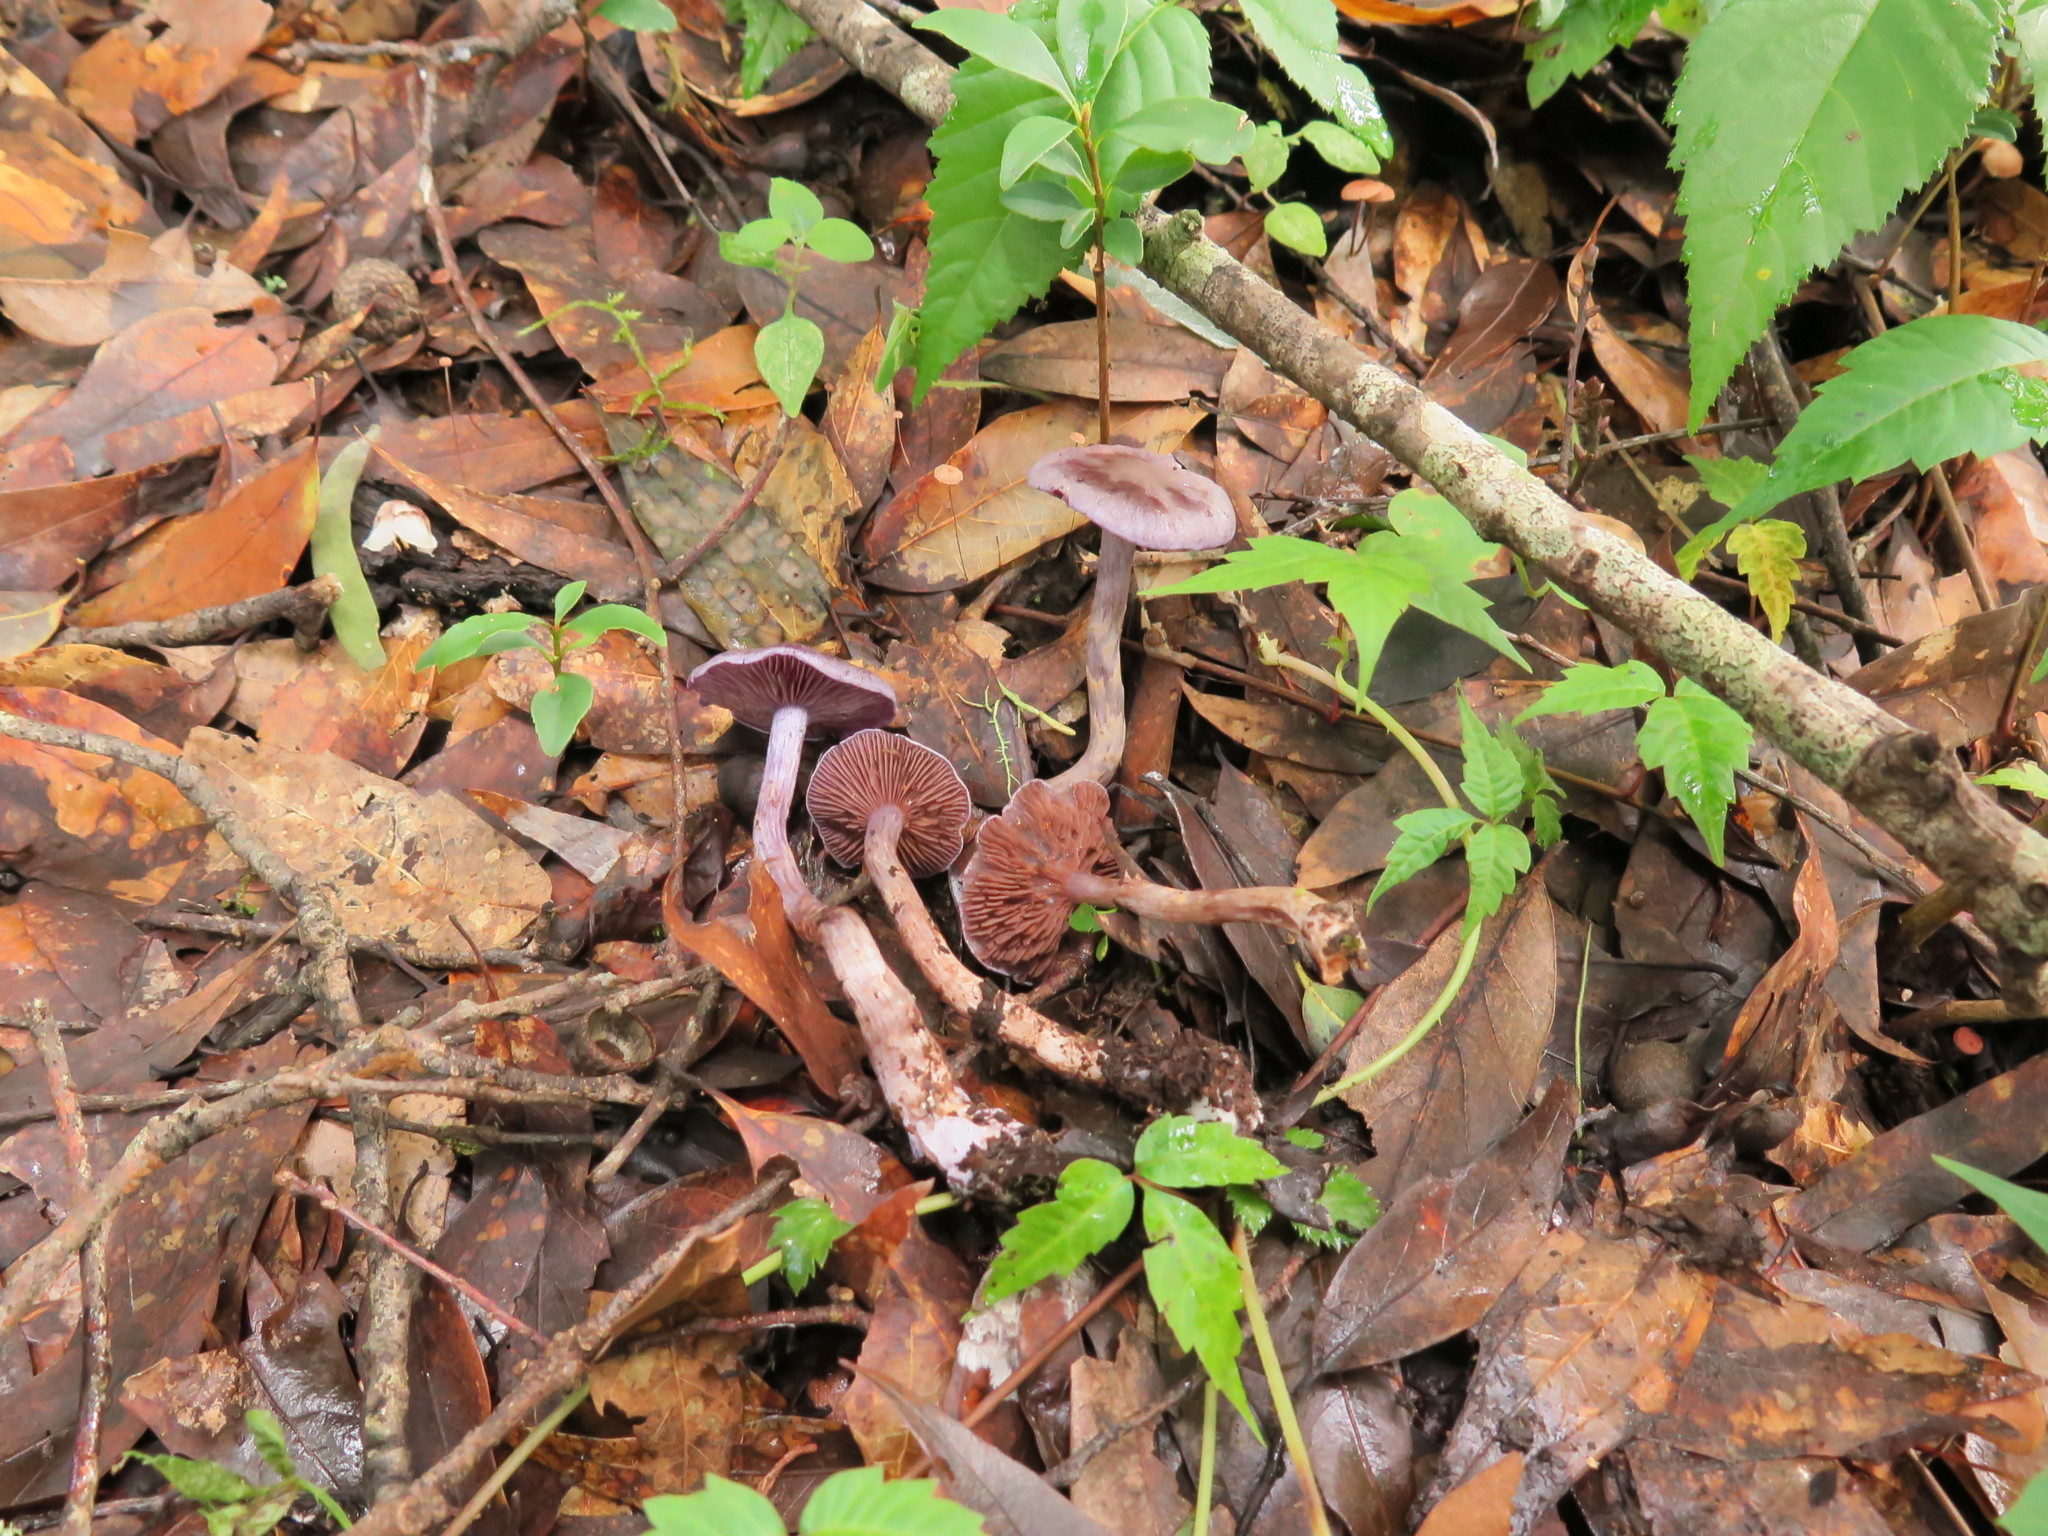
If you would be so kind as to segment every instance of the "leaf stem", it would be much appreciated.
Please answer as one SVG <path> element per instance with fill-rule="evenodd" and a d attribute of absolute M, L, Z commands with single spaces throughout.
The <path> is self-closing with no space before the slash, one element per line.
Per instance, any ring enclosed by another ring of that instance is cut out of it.
<path fill-rule="evenodd" d="M 1241 1285 L 1254 1342 L 1271 1394 L 1276 1419 L 1301 1488 L 1311 1536 L 1330 1536 L 1330 1527 L 1306 1443 L 1264 1311 L 1244 1229 L 1240 1224 L 1233 1235 L 1232 1246 L 1238 1261 Z"/>
<path fill-rule="evenodd" d="M 1192 1530 L 1193 1536 L 1208 1536 L 1213 1497 L 1219 1390 L 1211 1379 L 1204 1382 L 1199 1467 Z"/>
<path fill-rule="evenodd" d="M 1270 636 L 1260 632 L 1257 636 L 1260 661 L 1265 665 L 1292 672 L 1320 683 L 1350 702 L 1356 712 L 1366 715 L 1388 732 L 1418 764 L 1447 807 L 1456 810 L 1464 809 L 1441 767 L 1406 726 L 1361 688 L 1356 688 L 1335 674 L 1281 650 Z"/>
<path fill-rule="evenodd" d="M 476 1491 L 446 1528 L 442 1536 L 459 1536 L 476 1519 L 510 1479 L 538 1448 L 590 1394 L 590 1384 L 586 1381 L 578 1384 L 557 1406 L 541 1419 Z"/>
<path fill-rule="evenodd" d="M 1400 1042 L 1368 1065 L 1323 1089 L 1312 1102 L 1319 1105 L 1372 1081 L 1395 1065 L 1422 1041 L 1441 1018 L 1464 985 L 1474 960 L 1483 925 L 1471 924 L 1466 933 L 1452 972 L 1441 992 L 1418 1022 Z"/>

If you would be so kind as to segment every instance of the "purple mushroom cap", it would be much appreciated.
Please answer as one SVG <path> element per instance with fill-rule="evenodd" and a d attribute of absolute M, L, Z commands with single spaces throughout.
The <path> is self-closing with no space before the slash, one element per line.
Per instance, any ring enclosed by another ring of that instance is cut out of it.
<path fill-rule="evenodd" d="M 820 756 L 808 785 L 807 808 L 829 854 L 840 864 L 857 868 L 862 862 L 870 816 L 887 805 L 898 806 L 904 817 L 897 856 L 913 877 L 925 877 L 949 868 L 959 856 L 973 807 L 968 788 L 946 756 L 906 737 L 871 728 L 852 734 Z"/>
<path fill-rule="evenodd" d="M 686 682 L 706 702 L 727 708 L 742 724 L 767 732 L 779 710 L 793 706 L 807 711 L 806 734 L 838 734 L 890 724 L 898 705 L 894 690 L 885 680 L 854 665 L 799 645 L 725 652 L 694 669 Z"/>
<path fill-rule="evenodd" d="M 1107 532 L 1122 537 L 1137 547 L 1158 550 L 1212 549 L 1228 543 L 1237 533 L 1236 517 L 1228 493 L 1216 483 L 1182 467 L 1169 456 L 1119 444 L 1098 444 L 1058 449 L 1039 458 L 1026 477 L 1032 487 L 1056 496 Z"/>

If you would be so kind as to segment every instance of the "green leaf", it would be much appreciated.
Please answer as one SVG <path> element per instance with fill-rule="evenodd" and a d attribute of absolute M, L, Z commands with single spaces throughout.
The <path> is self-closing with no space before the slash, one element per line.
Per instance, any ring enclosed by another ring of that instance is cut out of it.
<path fill-rule="evenodd" d="M 928 1479 L 888 1481 L 881 1467 L 865 1467 L 836 1473 L 818 1488 L 803 1511 L 798 1528 L 802 1536 L 984 1536 L 982 1516 L 939 1495 L 936 1483 Z M 751 1529 L 719 1532 L 715 1536 L 755 1536 Z"/>
<path fill-rule="evenodd" d="M 1717 864 L 1724 861 L 1725 814 L 1734 797 L 1736 770 L 1747 767 L 1752 731 L 1740 715 L 1688 678 L 1680 681 L 1674 696 L 1658 699 L 1649 706 L 1636 741 L 1643 766 L 1663 770 L 1668 789 L 1683 805 Z"/>
<path fill-rule="evenodd" d="M 1428 589 L 1414 599 L 1414 606 L 1484 642 L 1526 671 L 1528 666 L 1511 640 L 1493 619 L 1487 600 L 1469 586 L 1476 570 L 1499 554 L 1499 546 L 1480 537 L 1466 518 L 1436 492 L 1412 489 L 1399 492 L 1389 501 L 1388 516 L 1393 532 L 1370 535 L 1357 546 L 1362 559 L 1378 560 L 1391 545 L 1418 563 L 1429 573 Z"/>
<path fill-rule="evenodd" d="M 1519 721 L 1539 716 L 1572 713 L 1589 715 L 1609 710 L 1639 708 L 1664 695 L 1664 684 L 1652 666 L 1640 660 L 1632 660 L 1616 668 L 1589 662 L 1575 663 L 1560 678 L 1547 686 L 1538 700 L 1515 717 Z"/>
<path fill-rule="evenodd" d="M 588 587 L 588 581 L 579 580 L 570 582 L 557 591 L 553 604 L 553 615 L 557 624 L 561 623 L 582 598 Z"/>
<path fill-rule="evenodd" d="M 1936 315 L 1896 327 L 1846 353 L 1841 360 L 1843 372 L 1819 385 L 1815 398 L 1781 444 L 1768 480 L 1731 509 L 1731 515 L 1754 516 L 1796 494 L 1838 481 L 1864 479 L 1909 461 L 1923 469 L 1968 452 L 1987 457 L 2024 444 L 2039 429 L 2019 420 L 2008 378 L 2014 364 L 2048 361 L 2048 334 L 2018 323 L 1980 315 Z"/>
<path fill-rule="evenodd" d="M 1327 163 L 1339 170 L 1355 175 L 1369 175 L 1381 169 L 1381 158 L 1358 138 L 1328 120 L 1316 119 L 1305 124 L 1298 135 L 1309 143 Z"/>
<path fill-rule="evenodd" d="M 1691 581 L 1699 565 L 1734 527 L 1777 504 L 1766 498 L 1750 510 L 1748 502 L 1770 478 L 1771 466 L 1763 462 L 1739 457 L 1709 458 L 1686 454 L 1686 461 L 1698 471 L 1703 488 L 1712 499 L 1730 510 L 1687 540 L 1674 557 L 1682 578 Z"/>
<path fill-rule="evenodd" d="M 840 1219 L 825 1200 L 807 1197 L 793 1200 L 778 1209 L 770 1236 L 770 1246 L 782 1252 L 784 1271 L 794 1292 L 802 1292 L 819 1271 L 837 1240 L 852 1230 L 854 1224 Z"/>
<path fill-rule="evenodd" d="M 565 630 L 580 643 L 591 643 L 604 633 L 615 630 L 628 630 L 649 640 L 658 646 L 666 644 L 663 628 L 643 610 L 626 604 L 603 604 L 587 610 L 564 626 Z"/>
<path fill-rule="evenodd" d="M 983 1298 L 991 1304 L 1024 1289 L 1049 1276 L 1068 1273 L 1121 1234 L 1129 1224 L 1134 1197 L 1129 1179 L 1112 1164 L 1082 1157 L 1062 1171 L 1053 1200 L 1020 1210 L 1017 1223 L 1002 1235 L 1000 1251 L 989 1270 Z"/>
<path fill-rule="evenodd" d="M 2038 1474 L 2027 1483 L 2020 1496 L 1999 1520 L 2000 1525 L 2012 1536 L 2048 1536 L 2048 1474 Z"/>
<path fill-rule="evenodd" d="M 1134 1166 L 1139 1176 L 1172 1188 L 1192 1188 L 1247 1183 L 1284 1174 L 1284 1165 L 1264 1148 L 1219 1121 L 1176 1115 L 1158 1118 L 1140 1135 L 1134 1153 Z"/>
<path fill-rule="evenodd" d="M 1001 198 L 1002 205 L 1011 212 L 1035 221 L 1061 226 L 1062 249 L 1071 248 L 1076 242 L 1068 238 L 1068 230 L 1077 217 L 1093 222 L 1093 209 L 1081 201 L 1065 180 L 1043 176 L 1032 176 L 1003 191 Z"/>
<path fill-rule="evenodd" d="M 1276 123 L 1266 123 L 1258 126 L 1249 145 L 1240 157 L 1253 193 L 1262 193 L 1286 173 L 1292 151 L 1290 141 Z"/>
<path fill-rule="evenodd" d="M 128 1459 L 148 1465 L 161 1474 L 177 1493 L 204 1507 L 248 1503 L 261 1497 L 262 1491 L 228 1468 L 212 1462 L 172 1455 L 131 1452 Z"/>
<path fill-rule="evenodd" d="M 577 728 L 588 712 L 594 697 L 594 688 L 589 678 L 580 673 L 562 672 L 557 675 L 554 685 L 536 693 L 529 706 L 529 714 L 544 753 L 557 757 L 567 748 Z"/>
<path fill-rule="evenodd" d="M 713 1473 L 707 1475 L 703 1489 L 688 1495 L 658 1495 L 645 1499 L 642 1508 L 656 1536 L 787 1536 L 787 1528 L 775 1507 L 762 1493 Z"/>
<path fill-rule="evenodd" d="M 1117 285 L 1119 268 L 1126 273 L 1135 270 L 1134 264 L 1143 261 L 1142 235 L 1133 221 L 1126 217 L 1112 220 L 1105 226 L 1103 233 L 1105 252 L 1114 266 L 1109 274 L 1111 285 Z M 1169 318 L 1180 318 L 1169 314 Z"/>
<path fill-rule="evenodd" d="M 360 566 L 352 524 L 353 497 L 372 445 L 372 436 L 364 436 L 344 445 L 320 480 L 310 545 L 312 566 L 315 576 L 332 575 L 340 584 L 341 596 L 328 612 L 334 635 L 354 665 L 366 671 L 380 669 L 386 661 L 376 606 Z"/>
<path fill-rule="evenodd" d="M 1748 579 L 1751 592 L 1767 618 L 1773 640 L 1781 640 L 1792 609 L 1800 560 L 1808 549 L 1803 531 L 1795 524 L 1773 518 L 1744 525 L 1728 534 L 1727 545 L 1740 573 Z"/>
<path fill-rule="evenodd" d="M 1328 240 L 1321 217 L 1304 203 L 1282 202 L 1269 209 L 1265 217 L 1265 233 L 1274 241 L 1310 256 L 1320 258 L 1328 252 Z"/>
<path fill-rule="evenodd" d="M 824 334 L 817 324 L 805 316 L 785 314 L 761 328 L 756 337 L 754 350 L 757 367 L 788 416 L 799 415 L 824 357 Z"/>
<path fill-rule="evenodd" d="M 495 639 L 538 645 L 529 632 L 539 621 L 523 612 L 476 615 L 458 622 L 436 639 L 414 662 L 415 672 L 456 663 L 476 656 L 519 647 L 516 642 L 500 645 L 488 652 L 481 650 L 485 641 Z"/>
<path fill-rule="evenodd" d="M 2048 1195 L 2011 1182 L 2001 1177 L 1941 1155 L 1935 1155 L 1932 1160 L 1941 1167 L 1985 1195 L 1991 1197 L 2038 1248 L 2048 1253 Z"/>
<path fill-rule="evenodd" d="M 1242 1337 L 1237 1318 L 1241 1295 L 1236 1258 L 1212 1222 L 1190 1201 L 1160 1189 L 1147 1187 L 1144 1194 L 1145 1233 L 1153 1241 L 1143 1257 L 1152 1297 L 1182 1347 L 1197 1356 L 1215 1385 L 1257 1432 L 1237 1366 Z"/>
<path fill-rule="evenodd" d="M 1239 109 L 1206 97 L 1178 97 L 1151 103 L 1111 126 L 1108 131 L 1146 148 L 1161 151 L 1187 151 L 1206 162 L 1219 165 L 1241 154 L 1252 138 L 1247 116 Z"/>
<path fill-rule="evenodd" d="M 741 30 L 741 95 L 751 97 L 760 94 L 774 73 L 816 33 L 780 0 L 728 0 L 727 15 Z"/>
<path fill-rule="evenodd" d="M 816 194 L 803 184 L 787 178 L 775 177 L 770 180 L 768 202 L 769 216 L 787 225 L 796 239 L 803 240 L 823 217 L 823 206 Z"/>
<path fill-rule="evenodd" d="M 1335 1223 L 1359 1232 L 1369 1230 L 1379 1219 L 1382 1213 L 1381 1203 L 1375 1193 L 1347 1168 L 1340 1167 L 1333 1170 L 1326 1181 L 1319 1202 L 1322 1208 Z"/>
<path fill-rule="evenodd" d="M 1255 34 L 1289 76 L 1318 105 L 1382 158 L 1392 155 L 1394 143 L 1372 88 L 1361 71 L 1338 54 L 1337 12 L 1326 0 L 1243 0 L 1241 8 Z"/>
<path fill-rule="evenodd" d="M 872 259 L 875 253 L 873 242 L 866 232 L 850 221 L 830 216 L 820 220 L 805 239 L 807 249 L 830 260 L 844 264 L 859 264 Z"/>
<path fill-rule="evenodd" d="M 1207 569 L 1177 583 L 1149 589 L 1149 596 L 1181 595 L 1265 589 L 1295 581 L 1322 583 L 1354 574 L 1360 563 L 1359 555 L 1310 540 L 1284 535 L 1270 535 L 1252 539 L 1246 549 L 1231 552 Z"/>
<path fill-rule="evenodd" d="M 1473 829 L 1465 844 L 1470 887 L 1464 922 L 1468 931 L 1496 911 L 1512 891 L 1519 875 L 1527 872 L 1531 864 L 1531 847 L 1522 830 L 1506 824 L 1486 823 Z"/>
<path fill-rule="evenodd" d="M 1272 1204 L 1248 1185 L 1225 1186 L 1224 1194 L 1238 1223 L 1245 1231 L 1248 1238 L 1256 1237 L 1269 1224 L 1275 1213 Z"/>
<path fill-rule="evenodd" d="M 1070 81 L 1040 34 L 1007 15 L 965 7 L 944 9 L 915 23 L 919 28 L 940 34 L 983 62 L 1024 77 L 1075 105 L 1075 98 Z"/>
<path fill-rule="evenodd" d="M 1077 131 L 1072 119 L 1050 116 L 1032 116 L 1023 119 L 1012 128 L 1004 143 L 999 177 L 1001 185 L 1006 191 L 1047 158 L 1055 149 L 1066 145 Z M 1074 170 L 1063 164 L 1051 168 L 1060 176 L 1075 174 Z M 1076 168 L 1079 162 L 1070 149 L 1068 158 Z"/>
<path fill-rule="evenodd" d="M 1683 169 L 1677 207 L 1684 217 L 1691 312 L 1692 425 L 1699 424 L 1749 346 L 1815 265 L 1832 260 L 1854 233 L 1874 229 L 1938 168 L 1946 151 L 1959 143 L 1988 91 L 2000 32 L 2001 0 L 1729 0 L 1691 45 L 1670 111 L 1677 127 L 1672 160 Z"/>
<path fill-rule="evenodd" d="M 1365 1000 L 1361 995 L 1344 988 L 1322 984 L 1309 976 L 1297 965 L 1297 974 L 1303 985 L 1302 1009 L 1303 1022 L 1313 1050 L 1324 1050 L 1349 1021 Z"/>
<path fill-rule="evenodd" d="M 274 1414 L 259 1408 L 250 1408 L 245 1415 L 245 1422 L 259 1454 L 266 1464 L 283 1479 L 297 1481 L 299 1475 L 281 1424 Z"/>
<path fill-rule="evenodd" d="M 1368 902 L 1368 910 L 1384 894 L 1445 856 L 1451 846 L 1478 825 L 1478 819 L 1462 809 L 1439 806 L 1423 808 L 1399 817 L 1394 824 L 1399 832 Z"/>
<path fill-rule="evenodd" d="M 1491 821 L 1506 821 L 1523 801 L 1524 773 L 1513 753 L 1486 726 L 1460 690 L 1458 701 L 1461 719 L 1464 771 L 1461 786 L 1468 800 L 1482 816 Z"/>
<path fill-rule="evenodd" d="M 661 0 L 604 0 L 597 8 L 597 14 L 619 26 L 635 32 L 667 32 L 676 30 L 678 24 L 674 15 Z"/>
<path fill-rule="evenodd" d="M 1645 24 L 1659 0 L 1576 0 L 1526 48 L 1529 64 L 1528 93 L 1531 106 L 1540 106 L 1569 79 L 1587 73 L 1614 48 L 1631 42 Z"/>
<path fill-rule="evenodd" d="M 773 270 L 782 248 L 795 238 L 795 234 L 785 220 L 770 217 L 751 221 L 736 231 L 722 231 L 719 235 L 720 253 L 728 262 Z"/>
<path fill-rule="evenodd" d="M 1328 1139 L 1322 1133 L 1306 1127 L 1293 1127 L 1284 1132 L 1284 1139 L 1291 1145 L 1310 1151 L 1322 1150 Z"/>
<path fill-rule="evenodd" d="M 2048 771 L 2032 760 L 2023 760 L 1976 777 L 1975 782 L 1981 785 L 2014 789 L 2048 801 Z"/>

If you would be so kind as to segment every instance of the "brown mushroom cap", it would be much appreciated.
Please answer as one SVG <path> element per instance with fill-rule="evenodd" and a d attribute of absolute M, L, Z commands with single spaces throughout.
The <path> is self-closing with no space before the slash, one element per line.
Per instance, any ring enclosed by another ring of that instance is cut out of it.
<path fill-rule="evenodd" d="M 897 852 L 908 874 L 919 878 L 944 871 L 959 857 L 973 804 L 963 779 L 944 755 L 906 737 L 875 729 L 863 729 L 822 753 L 813 771 L 806 797 L 807 807 L 827 852 L 840 864 L 857 868 L 862 862 L 869 818 L 877 811 L 893 804 L 904 814 Z"/>
<path fill-rule="evenodd" d="M 1032 781 L 1021 787 L 1000 816 L 982 824 L 957 894 L 964 939 L 983 965 L 1021 980 L 1035 980 L 1062 944 L 1076 903 L 1061 887 L 1066 875 L 1077 871 L 1112 877 L 1119 873 L 1116 835 L 1109 819 L 1110 797 L 1101 784 L 1085 780 L 1058 791 L 1043 781 Z"/>
<path fill-rule="evenodd" d="M 1229 494 L 1214 482 L 1184 468 L 1169 456 L 1118 444 L 1095 444 L 1056 450 L 1041 457 L 1028 472 L 1027 481 L 1033 487 L 1056 496 L 1100 527 L 1140 548 L 1159 550 L 1210 549 L 1229 543 L 1238 530 Z"/>
<path fill-rule="evenodd" d="M 688 685 L 706 702 L 727 708 L 738 721 L 761 732 L 769 729 L 778 710 L 792 705 L 807 710 L 807 734 L 834 734 L 887 725 L 896 715 L 897 699 L 888 682 L 852 664 L 800 646 L 777 646 L 759 649 L 728 651 L 702 664 L 689 675 Z"/>

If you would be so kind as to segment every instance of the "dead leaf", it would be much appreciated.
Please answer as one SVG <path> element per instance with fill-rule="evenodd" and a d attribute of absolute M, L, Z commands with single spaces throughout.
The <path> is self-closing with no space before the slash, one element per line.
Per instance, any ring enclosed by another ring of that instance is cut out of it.
<path fill-rule="evenodd" d="M 896 1158 L 857 1132 L 827 1119 L 749 1107 L 723 1095 L 713 1094 L 743 1140 L 756 1174 L 783 1156 L 796 1163 L 805 1183 L 830 1205 L 838 1219 L 857 1224 L 866 1220 L 892 1193 L 911 1185 L 910 1175 Z"/>
<path fill-rule="evenodd" d="M 69 582 L 132 518 L 140 475 L 131 473 L 24 490 L 0 491 L 0 587 L 50 590 Z"/>
<path fill-rule="evenodd" d="M 1931 733 L 1950 749 L 1976 741 L 1996 729 L 2013 680 L 2048 593 L 2036 589 L 2021 601 L 1985 614 L 1974 613 L 1944 629 L 1889 652 L 1855 672 L 1848 682 L 1914 729 Z M 2048 707 L 2048 682 L 2023 685 L 2016 704 L 2021 718 Z"/>
<path fill-rule="evenodd" d="M 352 936 L 446 953 L 464 951 L 470 941 L 485 949 L 514 947 L 531 926 L 552 894 L 548 877 L 533 860 L 451 794 L 423 796 L 328 753 L 299 753 L 200 728 L 186 741 L 185 756 L 202 769 L 265 841 L 303 875 L 329 882 L 341 921 Z"/>
<path fill-rule="evenodd" d="M 1588 318 L 1587 334 L 1596 358 L 1615 388 L 1640 417 L 1647 432 L 1683 430 L 1688 420 L 1689 377 L 1658 359 L 1620 334 L 1597 307 Z M 1711 439 L 1702 439 L 1688 450 L 1718 456 L 1718 450 Z"/>
<path fill-rule="evenodd" d="M 410 760 L 426 728 L 431 673 L 416 671 L 413 664 L 440 632 L 434 617 L 411 612 L 398 618 L 383 640 L 386 658 L 384 666 L 368 672 L 351 660 L 339 642 L 330 637 L 311 656 L 299 651 L 295 641 L 258 642 L 279 658 L 295 663 L 289 681 L 275 690 L 257 717 L 257 736 L 267 746 L 301 753 L 332 753 L 384 778 L 396 777 Z"/>
<path fill-rule="evenodd" d="M 650 754 L 667 753 L 670 742 L 669 706 L 658 661 L 648 654 L 644 644 L 630 632 L 617 630 L 604 633 L 595 644 L 570 653 L 563 668 L 591 680 L 593 703 L 577 731 L 578 737 L 605 751 Z M 552 685 L 554 674 L 546 658 L 532 649 L 523 649 L 493 657 L 485 677 L 491 690 L 508 703 L 526 710 L 539 690 Z M 684 751 L 706 751 L 732 727 L 732 717 L 725 709 L 702 703 L 692 691 L 678 686 L 676 708 L 685 734 Z"/>
<path fill-rule="evenodd" d="M 385 428 L 373 451 L 382 475 L 408 485 L 411 470 L 478 495 L 528 491 L 551 482 L 582 474 L 578 463 L 538 414 L 498 415 L 471 413 L 409 421 Z M 555 415 L 588 451 L 606 452 L 606 435 L 597 413 L 585 402 L 570 399 L 555 406 Z"/>
<path fill-rule="evenodd" d="M 1767 1086 L 1789 1085 L 1801 1091 L 1813 1091 L 1809 1081 L 1813 1060 L 1821 1048 L 1822 1024 L 1834 1011 L 1824 987 L 1840 951 L 1841 934 L 1822 859 L 1803 814 L 1795 812 L 1809 852 L 1800 869 L 1792 895 L 1798 930 L 1792 943 L 1765 974 L 1745 1001 L 1732 1027 L 1721 1061 L 1717 1087 L 1735 1099 Z"/>
<path fill-rule="evenodd" d="M 873 506 L 883 491 L 897 444 L 896 412 L 890 400 L 875 388 L 874 380 L 886 339 L 882 326 L 873 328 L 849 357 L 843 372 L 828 391 L 828 403 L 821 428 L 845 468 L 859 511 Z"/>
<path fill-rule="evenodd" d="M 1078 1511 L 1128 1536 L 1173 1536 L 1191 1511 L 1180 1495 L 1176 1479 L 1154 1450 L 1155 1425 L 1148 1423 L 1107 1445 L 1083 1470 L 1072 1486 L 1071 1500 Z M 1095 1434 L 1132 1418 L 1161 1395 L 1165 1385 L 1153 1349 L 1131 1329 L 1123 1333 L 1115 1360 L 1082 1358 L 1071 1365 L 1071 1443 L 1086 1444 Z"/>
<path fill-rule="evenodd" d="M 252 51 L 261 44 L 272 19 L 272 7 L 261 0 L 158 0 L 149 13 L 103 33 L 73 64 L 65 87 L 68 101 L 112 138 L 130 146 L 174 117 L 202 106 L 225 86 Z"/>
<path fill-rule="evenodd" d="M 1520 1452 L 1510 1451 L 1450 1491 L 1431 1511 L 1415 1536 L 1510 1536 L 1514 1528 L 1514 1498 L 1522 1478 L 1525 1460 Z"/>
<path fill-rule="evenodd" d="M 408 485 L 455 520 L 521 560 L 572 579 L 587 581 L 591 598 L 607 602 L 630 601 L 643 593 L 638 568 L 629 549 L 607 536 L 617 530 L 603 507 L 594 504 L 508 493 L 475 492 L 440 480 L 399 460 L 395 465 Z M 387 462 L 393 462 L 389 445 L 383 450 Z"/>
<path fill-rule="evenodd" d="M 218 261 L 204 278 L 194 270 L 190 238 L 180 228 L 151 240 L 132 230 L 112 230 L 104 262 L 93 272 L 77 278 L 0 277 L 0 309 L 28 334 L 60 346 L 97 346 L 136 321 L 170 308 L 194 308 L 217 314 L 249 308 L 264 290 L 247 273 Z"/>
<path fill-rule="evenodd" d="M 1391 747 L 1385 734 L 1359 721 L 1339 720 L 1333 724 L 1308 709 L 1258 694 L 1241 700 L 1202 692 L 1190 685 L 1185 688 L 1187 701 L 1200 716 L 1229 738 L 1265 756 L 1282 758 L 1325 772 L 1367 774 L 1386 761 Z"/>
<path fill-rule="evenodd" d="M 1158 326 L 1112 318 L 1108 324 L 1110 349 L 1109 398 L 1121 402 L 1178 402 L 1196 394 L 1215 398 L 1235 355 L 1177 326 Z M 980 361 L 983 376 L 1022 389 L 1094 400 L 1097 392 L 1098 339 L 1095 321 L 1063 322 L 1035 327 L 987 352 Z"/>
<path fill-rule="evenodd" d="M 604 410 L 644 417 L 653 413 L 651 373 L 660 380 L 660 398 L 666 410 L 684 412 L 729 412 L 760 409 L 776 403 L 761 375 L 753 353 L 758 327 L 745 324 L 721 327 L 694 344 L 649 355 L 646 369 L 633 360 L 607 367 L 592 383 L 590 395 Z"/>

